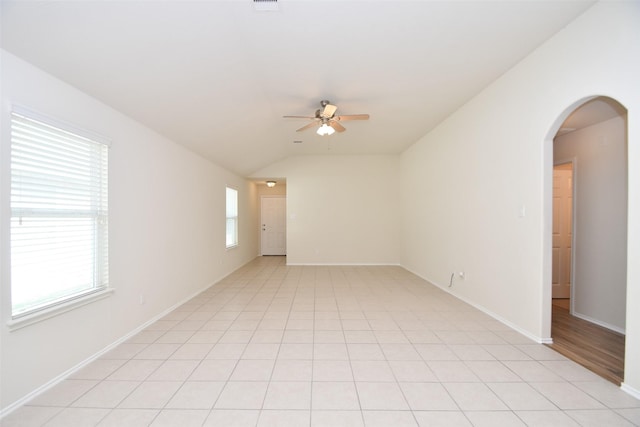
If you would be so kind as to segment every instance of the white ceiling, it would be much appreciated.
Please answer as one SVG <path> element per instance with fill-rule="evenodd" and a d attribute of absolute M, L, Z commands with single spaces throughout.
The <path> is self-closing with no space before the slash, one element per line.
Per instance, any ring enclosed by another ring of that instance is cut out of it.
<path fill-rule="evenodd" d="M 173 140 L 241 175 L 249 174 L 273 162 L 293 154 L 314 153 L 384 154 L 401 152 L 594 3 L 586 0 L 510 1 L 363 1 L 279 0 L 277 12 L 256 12 L 251 0 L 217 1 L 18 1 L 2 0 L 2 47 L 67 82 Z M 370 121 L 344 122 L 347 132 L 319 138 L 313 130 L 295 133 L 305 120 L 283 119 L 282 115 L 312 115 L 324 98 L 339 106 L 337 114 L 371 114 Z"/>

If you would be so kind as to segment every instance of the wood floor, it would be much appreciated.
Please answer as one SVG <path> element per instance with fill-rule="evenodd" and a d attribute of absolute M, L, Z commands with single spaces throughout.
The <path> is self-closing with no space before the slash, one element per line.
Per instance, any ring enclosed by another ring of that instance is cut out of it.
<path fill-rule="evenodd" d="M 624 373 L 624 359 L 625 339 L 623 335 L 570 315 L 566 302 L 567 300 L 554 300 L 552 307 L 552 333 L 553 343 L 548 346 L 606 379 L 618 385 L 623 381 Z"/>

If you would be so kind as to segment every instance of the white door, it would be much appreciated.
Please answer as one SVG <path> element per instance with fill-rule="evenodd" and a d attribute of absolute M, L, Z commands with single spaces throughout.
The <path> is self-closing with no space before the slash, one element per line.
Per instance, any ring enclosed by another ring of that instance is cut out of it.
<path fill-rule="evenodd" d="M 570 298 L 571 274 L 572 240 L 572 213 L 573 207 L 572 192 L 572 186 L 573 172 L 571 163 L 554 166 L 553 189 L 553 257 L 552 280 L 552 298 Z"/>
<path fill-rule="evenodd" d="M 271 197 L 261 197 L 261 251 L 262 255 L 286 255 L 286 197 Z"/>

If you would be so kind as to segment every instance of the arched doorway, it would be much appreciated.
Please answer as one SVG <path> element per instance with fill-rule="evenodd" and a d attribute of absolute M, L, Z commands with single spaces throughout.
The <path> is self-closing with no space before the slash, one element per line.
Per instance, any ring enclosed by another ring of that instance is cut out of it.
<path fill-rule="evenodd" d="M 624 344 L 626 297 L 627 227 L 627 132 L 626 109 L 615 100 L 605 97 L 593 97 L 577 103 L 567 110 L 553 138 L 553 189 L 546 198 L 552 210 L 551 245 L 551 328 L 552 348 L 571 358 L 611 381 L 620 384 L 624 375 Z"/>

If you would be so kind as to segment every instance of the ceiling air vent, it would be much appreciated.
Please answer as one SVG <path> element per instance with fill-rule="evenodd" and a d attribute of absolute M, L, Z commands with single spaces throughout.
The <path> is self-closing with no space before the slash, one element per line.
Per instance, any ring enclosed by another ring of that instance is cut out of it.
<path fill-rule="evenodd" d="M 278 4 L 277 0 L 253 0 L 253 4 L 256 11 L 277 11 L 278 9 Z"/>

